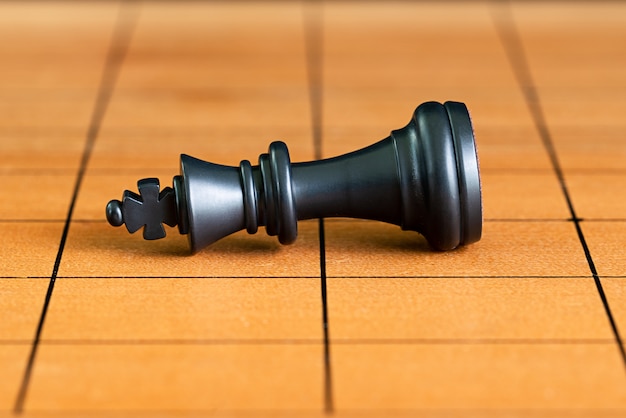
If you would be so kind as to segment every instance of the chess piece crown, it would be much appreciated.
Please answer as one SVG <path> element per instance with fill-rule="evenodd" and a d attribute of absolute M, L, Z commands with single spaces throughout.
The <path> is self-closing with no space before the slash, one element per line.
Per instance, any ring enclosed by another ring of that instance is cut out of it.
<path fill-rule="evenodd" d="M 348 217 L 375 220 L 398 225 L 403 229 L 422 233 L 435 250 L 448 250 L 478 241 L 482 230 L 482 208 L 479 169 L 471 120 L 465 104 L 457 102 L 427 102 L 418 107 L 408 125 L 392 132 L 390 136 L 368 147 L 338 157 L 309 162 L 291 163 L 287 146 L 282 142 L 271 142 L 268 153 L 260 155 L 258 165 L 254 166 L 247 160 L 241 161 L 238 167 L 218 165 L 181 154 L 181 174 L 173 178 L 173 188 L 160 189 L 159 179 L 141 179 L 138 183 L 139 194 L 125 190 L 121 201 L 111 200 L 106 207 L 107 219 L 112 226 L 125 225 L 131 234 L 144 226 L 143 237 L 149 240 L 165 237 L 164 223 L 172 227 L 178 225 L 180 234 L 188 234 L 191 250 L 195 252 L 226 236 L 243 229 L 252 235 L 263 225 L 268 235 L 276 236 L 283 245 L 296 241 L 299 220 L 330 217 Z"/>

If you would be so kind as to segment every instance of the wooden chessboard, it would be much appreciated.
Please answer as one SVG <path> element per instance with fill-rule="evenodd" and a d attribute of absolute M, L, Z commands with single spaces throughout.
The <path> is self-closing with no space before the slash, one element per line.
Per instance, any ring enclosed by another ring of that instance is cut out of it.
<path fill-rule="evenodd" d="M 626 2 L 284 2 L 27 2 L 0 2 L 0 258 L 0 416 L 77 417 L 263 416 L 602 417 L 626 417 L 626 358 L 621 334 L 626 328 Z M 343 219 L 301 222 L 297 243 L 281 247 L 273 236 L 238 233 L 197 254 L 189 256 L 186 238 L 171 228 L 165 240 L 150 242 L 105 223 L 104 206 L 143 177 L 159 177 L 166 186 L 177 173 L 180 153 L 227 165 L 255 159 L 276 138 L 288 142 L 293 162 L 338 155 L 371 144 L 407 123 L 415 106 L 427 100 L 466 102 L 472 114 L 481 166 L 484 206 L 483 240 L 446 254 L 431 251 L 422 237 L 382 223 Z"/>

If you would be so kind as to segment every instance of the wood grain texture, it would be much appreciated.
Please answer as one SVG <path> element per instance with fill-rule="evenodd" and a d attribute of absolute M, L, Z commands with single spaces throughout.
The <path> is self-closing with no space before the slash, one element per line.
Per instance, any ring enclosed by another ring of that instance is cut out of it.
<path fill-rule="evenodd" d="M 321 417 L 621 417 L 626 415 L 626 361 L 621 332 L 626 329 L 625 186 L 626 43 L 625 4 L 618 2 L 330 2 L 51 2 L 0 2 L 0 138 L 0 371 L 0 417 Z M 421 235 L 376 222 L 344 219 L 302 221 L 296 244 L 282 247 L 274 237 L 237 233 L 192 256 L 185 238 L 169 227 L 166 240 L 151 242 L 106 224 L 103 206 L 144 177 L 159 177 L 165 187 L 177 173 L 180 153 L 231 166 L 247 158 L 254 163 L 272 140 L 287 141 L 293 162 L 335 156 L 370 144 L 407 123 L 416 105 L 429 100 L 466 102 L 472 114 L 481 166 L 485 221 L 482 241 L 449 253 L 433 252 Z"/>

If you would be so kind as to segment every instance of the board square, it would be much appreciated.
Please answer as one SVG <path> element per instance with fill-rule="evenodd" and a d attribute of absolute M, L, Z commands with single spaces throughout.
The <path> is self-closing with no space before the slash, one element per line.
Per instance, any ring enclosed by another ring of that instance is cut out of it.
<path fill-rule="evenodd" d="M 375 344 L 371 345 L 335 345 L 333 351 L 336 366 L 334 370 L 337 407 L 342 410 L 380 410 L 392 403 L 396 409 L 447 409 L 503 409 L 526 410 L 583 409 L 592 414 L 597 410 L 619 408 L 626 399 L 626 386 L 623 380 L 623 368 L 617 351 L 612 344 L 536 345 L 484 344 L 417 344 Z M 449 398 L 452 391 L 456 397 Z"/>
<path fill-rule="evenodd" d="M 294 278 L 221 278 L 201 279 L 175 278 L 161 279 L 157 278 L 143 279 L 122 278 L 116 279 L 77 278 L 73 279 L 59 279 L 55 288 L 55 298 L 51 305 L 43 338 L 47 340 L 93 341 L 149 341 L 208 342 L 232 341 L 244 344 L 263 340 L 288 342 L 293 340 L 322 341 L 321 317 L 322 313 L 318 279 Z"/>
<path fill-rule="evenodd" d="M 317 277 L 319 269 L 319 243 L 316 234 L 318 229 L 317 222 L 311 221 L 299 224 L 299 238 L 293 246 L 284 247 L 279 244 L 275 237 L 268 237 L 262 230 L 257 236 L 251 236 L 244 231 L 234 234 L 191 256 L 186 236 L 179 234 L 177 228 L 167 228 L 168 239 L 145 243 L 140 232 L 130 237 L 124 228 L 114 229 L 104 222 L 73 223 L 68 238 L 64 256 L 64 261 L 59 271 L 59 276 L 77 277 Z M 293 264 L 294 256 L 298 260 L 298 264 Z"/>
<path fill-rule="evenodd" d="M 322 348 L 319 344 L 305 345 L 270 345 L 248 344 L 204 345 L 73 345 L 41 345 L 39 365 L 33 377 L 31 396 L 26 409 L 62 412 L 69 405 L 86 412 L 95 411 L 119 412 L 185 410 L 210 412 L 217 409 L 238 410 L 273 410 L 280 409 L 303 410 L 322 410 Z M 64 387 L 53 383 L 61 381 L 74 383 Z"/>
<path fill-rule="evenodd" d="M 586 278 L 376 278 L 328 278 L 329 299 L 328 303 L 333 342 L 386 341 L 390 344 L 401 344 L 410 342 L 439 343 L 462 343 L 466 341 L 488 341 L 494 343 L 513 340 L 521 342 L 531 340 L 536 342 L 561 340 L 574 342 L 595 339 L 608 344 L 612 343 L 612 333 L 593 280 Z M 360 308 L 354 310 L 354 303 Z"/>
<path fill-rule="evenodd" d="M 327 269 L 329 277 L 483 277 L 589 276 L 589 268 L 572 224 L 564 221 L 548 222 L 485 222 L 483 233 L 479 246 L 468 246 L 453 252 L 433 252 L 423 237 L 415 233 L 401 231 L 399 227 L 376 222 L 352 220 L 344 221 L 326 222 Z M 354 274 L 355 266 L 359 267 L 360 274 Z"/>
<path fill-rule="evenodd" d="M 41 312 L 41 305 L 44 300 L 48 286 L 48 282 L 47 278 L 39 279 L 15 278 L 0 278 L 0 317 L 4 319 L 0 323 L 0 344 L 20 342 L 26 344 L 30 342 L 33 336 L 34 331 L 37 327 Z"/>
<path fill-rule="evenodd" d="M 32 277 L 50 277 L 58 250 L 64 224 L 55 220 L 50 222 L 0 222 L 3 232 L 3 240 L 0 249 L 0 259 L 6 260 L 0 267 L 0 277 L 17 277 L 21 278 Z M 38 237 L 34 241 L 33 237 Z"/>

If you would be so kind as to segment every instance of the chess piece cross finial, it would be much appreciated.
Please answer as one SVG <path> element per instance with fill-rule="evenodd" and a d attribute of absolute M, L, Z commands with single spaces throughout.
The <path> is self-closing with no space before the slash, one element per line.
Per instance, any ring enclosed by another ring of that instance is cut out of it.
<path fill-rule="evenodd" d="M 126 190 L 123 195 L 122 201 L 114 200 L 107 205 L 107 218 L 112 225 L 119 226 L 125 224 L 128 231 L 132 234 L 144 226 L 143 234 L 144 239 L 149 240 L 159 239 L 166 236 L 163 223 L 173 227 L 177 225 L 176 204 L 176 198 L 173 188 L 167 187 L 160 191 L 160 184 L 157 178 L 149 178 L 138 181 L 139 194 Z"/>

